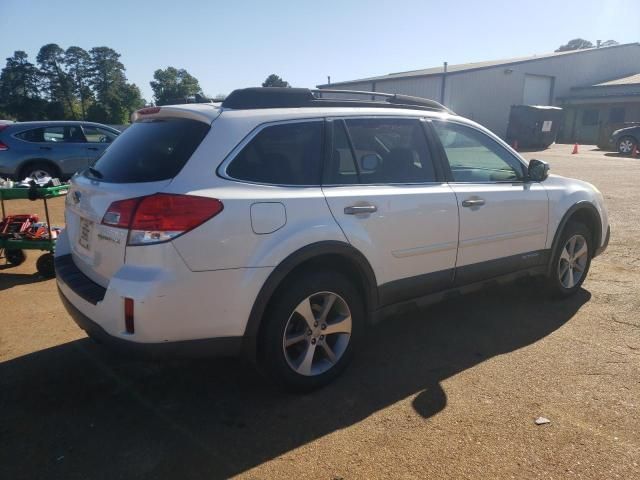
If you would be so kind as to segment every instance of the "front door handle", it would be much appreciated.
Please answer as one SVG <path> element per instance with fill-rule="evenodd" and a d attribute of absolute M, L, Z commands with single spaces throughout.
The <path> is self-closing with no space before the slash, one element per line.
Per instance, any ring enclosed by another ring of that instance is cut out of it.
<path fill-rule="evenodd" d="M 51 147 L 45 146 L 40 146 L 42 147 L 38 147 L 42 150 L 51 150 Z"/>
<path fill-rule="evenodd" d="M 97 151 L 100 149 L 97 147 L 88 147 L 87 146 L 88 150 Z"/>
<path fill-rule="evenodd" d="M 465 207 L 477 207 L 482 206 L 485 204 L 485 200 L 480 198 L 470 198 L 472 199 L 467 199 L 462 202 L 462 206 Z"/>
<path fill-rule="evenodd" d="M 362 214 L 373 213 L 377 211 L 377 207 L 374 205 L 356 205 L 352 206 L 348 206 L 344 208 L 344 213 L 350 215 Z"/>

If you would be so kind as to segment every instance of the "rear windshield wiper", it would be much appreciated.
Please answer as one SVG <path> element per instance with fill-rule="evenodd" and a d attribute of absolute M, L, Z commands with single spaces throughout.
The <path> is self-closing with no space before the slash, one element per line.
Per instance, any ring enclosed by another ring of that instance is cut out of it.
<path fill-rule="evenodd" d="M 91 167 L 88 167 L 88 171 L 96 178 L 101 179 L 103 178 L 103 174 L 99 171 L 93 167 L 89 166 Z"/>

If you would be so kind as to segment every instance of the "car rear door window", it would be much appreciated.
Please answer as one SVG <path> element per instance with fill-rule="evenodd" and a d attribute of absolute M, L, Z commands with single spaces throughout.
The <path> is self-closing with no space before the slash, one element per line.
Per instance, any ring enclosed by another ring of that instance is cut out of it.
<path fill-rule="evenodd" d="M 449 122 L 434 121 L 432 124 L 443 147 L 455 182 L 480 183 L 488 183 L 504 181 L 509 182 L 522 180 L 524 175 L 524 168 L 522 163 L 518 160 L 507 150 L 487 135 L 476 129 L 455 123 Z"/>
<path fill-rule="evenodd" d="M 320 181 L 323 152 L 323 120 L 316 121 L 294 122 L 268 126 L 259 131 L 242 149 L 227 167 L 226 174 L 234 179 L 252 182 L 279 185 L 319 185 Z"/>
<path fill-rule="evenodd" d="M 56 143 L 65 142 L 65 136 L 64 127 L 60 126 L 61 127 L 48 127 L 43 129 L 43 138 L 45 142 L 51 142 Z"/>
<path fill-rule="evenodd" d="M 16 134 L 16 137 L 29 142 L 44 143 L 84 143 L 86 140 L 82 131 L 79 126 L 59 125 L 53 126 L 43 127 L 29 130 Z"/>
<path fill-rule="evenodd" d="M 110 131 L 103 128 L 92 126 L 83 126 L 84 134 L 88 143 L 111 143 L 117 136 L 116 134 Z"/>
<path fill-rule="evenodd" d="M 208 124 L 194 120 L 177 118 L 142 120 L 131 125 L 106 149 L 93 166 L 92 170 L 85 171 L 85 175 L 107 182 L 118 183 L 131 183 L 150 182 L 171 179 L 177 175 L 202 141 L 210 128 Z"/>
<path fill-rule="evenodd" d="M 326 183 L 341 184 L 356 182 L 362 184 L 404 184 L 432 182 L 436 181 L 436 175 L 422 123 L 419 119 L 397 118 L 361 118 L 345 120 L 346 132 L 337 120 L 335 123 L 332 159 L 326 179 Z"/>

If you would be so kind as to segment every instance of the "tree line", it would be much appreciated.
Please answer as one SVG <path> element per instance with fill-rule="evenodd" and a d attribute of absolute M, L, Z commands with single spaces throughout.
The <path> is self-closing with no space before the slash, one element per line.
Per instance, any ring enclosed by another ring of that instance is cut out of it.
<path fill-rule="evenodd" d="M 120 61 L 120 54 L 108 47 L 95 47 L 87 51 L 80 47 L 72 46 L 65 50 L 58 45 L 51 43 L 40 48 L 33 64 L 25 51 L 15 51 L 12 57 L 7 58 L 6 65 L 0 73 L 0 118 L 13 118 L 19 120 L 55 119 L 88 120 L 106 123 L 119 124 L 128 122 L 131 113 L 145 104 L 139 88 L 134 84 L 127 81 L 124 65 Z"/>
<path fill-rule="evenodd" d="M 592 48 L 596 47 L 605 47 L 619 45 L 619 42 L 612 40 L 607 40 L 603 42 L 598 41 L 596 46 L 591 41 L 581 38 L 577 38 L 569 41 L 565 44 L 560 46 L 555 52 L 560 52 L 569 51 Z"/>
<path fill-rule="evenodd" d="M 70 46 L 66 50 L 52 43 L 41 47 L 33 63 L 25 52 L 19 50 L 6 60 L 6 64 L 0 73 L 0 118 L 23 121 L 34 120 L 85 120 L 111 124 L 121 124 L 128 123 L 131 113 L 145 105 L 139 87 L 128 81 L 118 52 L 106 46 L 92 48 L 88 51 L 78 46 Z M 156 105 L 184 102 L 194 98 L 205 97 L 197 79 L 186 70 L 170 67 L 156 70 L 150 83 Z M 264 81 L 263 86 L 290 86 L 287 82 L 273 73 Z M 216 99 L 221 100 L 225 95 L 218 95 Z"/>

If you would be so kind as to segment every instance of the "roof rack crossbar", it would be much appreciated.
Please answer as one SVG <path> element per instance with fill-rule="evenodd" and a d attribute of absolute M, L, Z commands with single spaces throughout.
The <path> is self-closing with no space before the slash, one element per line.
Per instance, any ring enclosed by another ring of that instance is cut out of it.
<path fill-rule="evenodd" d="M 362 107 L 385 108 L 400 108 L 438 111 L 452 113 L 449 109 L 436 101 L 424 98 L 391 93 L 350 90 L 287 88 L 272 87 L 264 88 L 243 88 L 233 91 L 222 103 L 222 108 L 239 109 L 252 109 L 275 108 L 308 107 Z M 325 98 L 322 94 L 334 94 L 354 96 L 364 96 L 369 98 L 364 99 L 342 98 Z M 380 97 L 385 100 L 376 100 L 376 97 Z"/>

